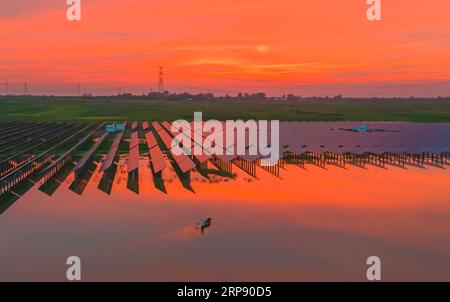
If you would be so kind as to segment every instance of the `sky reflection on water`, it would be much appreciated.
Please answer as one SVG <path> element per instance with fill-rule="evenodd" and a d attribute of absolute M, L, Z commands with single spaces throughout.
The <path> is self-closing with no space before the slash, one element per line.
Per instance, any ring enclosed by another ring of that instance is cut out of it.
<path fill-rule="evenodd" d="M 139 172 L 140 186 L 139 196 L 127 189 L 126 165 L 119 167 L 110 196 L 97 189 L 100 176 L 95 173 L 81 197 L 68 189 L 75 176 L 71 174 L 51 198 L 34 187 L 0 217 L 0 280 L 48 280 L 65 281 L 65 258 L 75 255 L 82 259 L 82 277 L 84 281 L 215 281 L 252 280 L 257 281 L 282 280 L 293 281 L 312 280 L 365 281 L 366 258 L 375 254 L 382 259 L 382 280 L 450 280 L 450 174 L 447 169 L 408 167 L 408 170 L 392 167 L 387 170 L 369 166 L 367 170 L 354 167 L 341 168 L 330 166 L 325 169 L 309 166 L 304 170 L 296 166 L 288 165 L 279 179 L 262 170 L 258 169 L 258 179 L 253 179 L 235 167 L 236 181 L 216 176 L 211 183 L 196 172 L 191 176 L 194 193 L 185 189 L 170 169 L 165 170 L 167 194 L 155 189 L 147 161 L 141 160 Z M 212 217 L 212 224 L 203 235 L 195 225 L 200 219 Z"/>

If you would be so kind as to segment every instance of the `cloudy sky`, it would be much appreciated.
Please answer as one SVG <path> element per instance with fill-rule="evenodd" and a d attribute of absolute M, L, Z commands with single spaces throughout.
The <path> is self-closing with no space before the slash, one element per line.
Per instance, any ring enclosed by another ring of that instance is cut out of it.
<path fill-rule="evenodd" d="M 141 93 L 157 88 L 158 64 L 165 67 L 166 89 L 174 91 L 229 93 L 265 91 L 272 95 L 288 93 L 307 95 L 392 96 L 423 95 L 427 96 L 450 95 L 450 0 L 413 1 L 409 0 L 382 0 L 382 22 L 369 22 L 366 18 L 366 0 L 345 0 L 341 1 L 321 0 L 168 0 L 82 0 L 82 22 L 69 22 L 66 18 L 66 0 L 0 0 L 0 83 L 8 81 L 10 92 L 20 93 L 26 80 L 30 93 L 76 94 L 76 83 L 80 83 L 83 91 L 98 94 L 113 94 L 126 91 Z M 2 84 L 0 94 L 6 90 Z"/>

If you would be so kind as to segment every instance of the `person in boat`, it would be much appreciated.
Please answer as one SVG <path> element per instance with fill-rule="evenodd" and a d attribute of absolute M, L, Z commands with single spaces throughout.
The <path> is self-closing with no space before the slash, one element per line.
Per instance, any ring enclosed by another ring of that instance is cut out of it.
<path fill-rule="evenodd" d="M 208 218 L 206 219 L 202 219 L 201 218 L 200 223 L 197 224 L 200 228 L 203 235 L 205 229 L 209 227 L 211 224 L 212 218 Z"/>

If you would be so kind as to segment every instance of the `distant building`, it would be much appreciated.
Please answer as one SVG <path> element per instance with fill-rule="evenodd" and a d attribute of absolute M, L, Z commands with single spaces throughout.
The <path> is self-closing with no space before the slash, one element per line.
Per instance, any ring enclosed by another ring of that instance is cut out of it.
<path fill-rule="evenodd" d="M 371 132 L 373 131 L 369 126 L 365 125 L 360 125 L 358 126 L 351 129 L 351 130 L 355 132 Z"/>
<path fill-rule="evenodd" d="M 106 132 L 111 133 L 124 131 L 125 129 L 125 124 L 107 124 L 105 128 Z"/>

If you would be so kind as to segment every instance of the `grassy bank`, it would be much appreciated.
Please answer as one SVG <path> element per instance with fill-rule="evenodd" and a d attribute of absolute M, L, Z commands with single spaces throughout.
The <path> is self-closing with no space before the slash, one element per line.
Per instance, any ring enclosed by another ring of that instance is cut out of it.
<path fill-rule="evenodd" d="M 48 97 L 0 97 L 0 121 L 15 121 L 22 120 L 51 122 L 52 121 L 85 121 L 158 120 L 156 121 L 182 119 L 192 120 L 194 111 L 202 111 L 204 119 L 276 119 L 284 121 L 398 121 L 423 122 L 450 122 L 450 99 L 344 99 L 340 100 L 330 99 L 311 99 L 294 102 L 284 101 L 262 101 L 256 102 L 228 100 L 195 101 L 173 100 L 161 100 L 102 98 Z"/>

